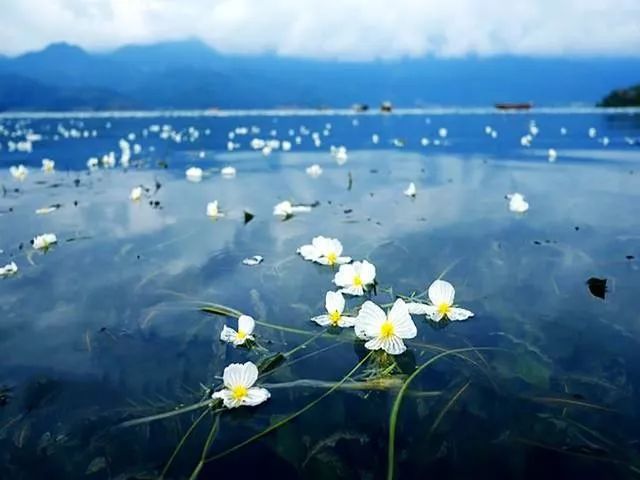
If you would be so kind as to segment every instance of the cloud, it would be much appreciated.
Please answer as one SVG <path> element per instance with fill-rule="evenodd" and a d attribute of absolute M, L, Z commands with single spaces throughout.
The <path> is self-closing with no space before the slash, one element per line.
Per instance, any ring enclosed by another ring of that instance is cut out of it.
<path fill-rule="evenodd" d="M 53 41 L 67 41 L 93 50 L 110 49 L 129 43 L 144 43 L 198 37 L 222 52 L 235 53 L 275 53 L 288 56 L 358 60 L 423 56 L 429 54 L 451 57 L 473 54 L 483 56 L 502 54 L 563 56 L 568 55 L 596 55 L 615 56 L 640 55 L 640 0 L 422 0 L 82 0 L 21 0 L 4 3 L 0 17 L 0 50 L 11 55 L 40 48 Z"/>

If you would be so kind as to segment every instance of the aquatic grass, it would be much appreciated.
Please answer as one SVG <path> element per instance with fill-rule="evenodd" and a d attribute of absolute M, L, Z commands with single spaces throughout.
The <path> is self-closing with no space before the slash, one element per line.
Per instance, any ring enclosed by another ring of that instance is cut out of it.
<path fill-rule="evenodd" d="M 203 401 L 181 408 L 167 412 L 122 422 L 114 427 L 115 429 L 126 428 L 139 425 L 150 423 L 155 421 L 162 420 L 193 411 L 204 407 L 208 407 L 212 402 L 211 398 Z M 214 412 L 220 412 L 225 409 L 215 409 Z"/>
<path fill-rule="evenodd" d="M 273 431 L 281 427 L 308 411 L 339 388 L 343 384 L 369 359 L 371 352 L 370 352 L 361 360 L 338 382 L 324 393 L 300 409 L 248 439 L 235 445 L 216 455 L 205 460 L 205 462 L 213 461 L 223 457 L 261 438 L 267 435 Z"/>
<path fill-rule="evenodd" d="M 466 390 L 471 383 L 469 379 L 450 399 L 439 413 L 430 429 L 429 434 L 430 435 L 434 433 L 440 424 L 446 413 L 451 409 L 454 404 L 459 398 Z"/>
<path fill-rule="evenodd" d="M 614 413 L 615 410 L 599 405 L 584 401 L 565 398 L 559 397 L 525 397 L 530 400 L 538 402 L 547 403 L 557 403 L 565 405 L 599 410 Z"/>
<path fill-rule="evenodd" d="M 191 425 L 181 439 L 177 445 L 157 480 L 162 480 L 168 471 L 172 463 L 176 457 L 186 441 L 197 427 L 200 422 L 204 419 L 208 412 L 206 409 L 197 419 L 193 421 Z"/>
<path fill-rule="evenodd" d="M 216 436 L 219 430 L 220 414 L 216 414 L 215 418 L 206 440 L 198 463 L 189 478 L 189 480 L 195 480 L 199 475 L 206 461 L 206 456 L 210 448 L 212 443 Z"/>
<path fill-rule="evenodd" d="M 395 464 L 395 435 L 401 402 L 411 382 L 425 369 L 440 359 L 446 356 L 465 352 L 472 351 L 472 348 L 463 348 L 459 349 L 448 350 L 440 353 L 431 358 L 419 367 L 406 379 L 396 397 L 390 415 L 388 441 L 388 452 L 387 459 L 388 463 L 387 470 L 387 480 L 392 480 L 394 476 Z"/>

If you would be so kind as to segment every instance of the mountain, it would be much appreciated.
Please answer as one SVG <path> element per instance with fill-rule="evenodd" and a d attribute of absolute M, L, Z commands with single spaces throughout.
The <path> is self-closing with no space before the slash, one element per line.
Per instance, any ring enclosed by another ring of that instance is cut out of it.
<path fill-rule="evenodd" d="M 110 52 L 93 53 L 65 43 L 53 44 L 42 50 L 11 58 L 0 56 L 0 92 L 4 93 L 0 106 L 4 110 L 139 108 L 270 108 L 282 106 L 317 107 L 347 107 L 355 103 L 365 103 L 376 106 L 387 99 L 397 106 L 489 106 L 496 102 L 531 101 L 538 106 L 568 105 L 572 104 L 593 105 L 605 93 L 622 84 L 637 81 L 640 58 L 540 58 L 508 57 L 443 59 L 431 57 L 390 61 L 357 62 L 325 61 L 280 57 L 273 55 L 223 55 L 198 40 L 190 40 L 144 45 L 129 45 Z"/>
<path fill-rule="evenodd" d="M 640 107 L 640 84 L 628 88 L 615 90 L 608 94 L 599 104 L 599 106 L 608 107 Z"/>
<path fill-rule="evenodd" d="M 98 87 L 60 87 L 47 85 L 27 77 L 13 74 L 0 74 L 0 111 L 15 110 L 23 110 L 27 111 L 36 109 L 50 111 L 61 111 L 70 109 L 77 110 L 112 110 L 135 109 L 141 105 L 135 101 L 116 91 Z"/>

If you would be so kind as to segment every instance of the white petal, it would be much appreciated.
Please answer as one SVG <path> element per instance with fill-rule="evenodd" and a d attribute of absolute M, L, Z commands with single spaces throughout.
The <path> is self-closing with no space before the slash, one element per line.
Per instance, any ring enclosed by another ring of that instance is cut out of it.
<path fill-rule="evenodd" d="M 339 292 L 354 296 L 361 296 L 364 294 L 364 290 L 362 286 L 348 286 L 348 287 L 340 289 Z"/>
<path fill-rule="evenodd" d="M 242 399 L 241 401 L 243 405 L 252 406 L 256 406 L 264 402 L 270 398 L 270 392 L 264 388 L 258 387 L 254 387 L 249 389 L 248 388 L 247 396 Z"/>
<path fill-rule="evenodd" d="M 424 315 L 434 311 L 436 307 L 422 303 L 415 302 L 411 302 L 406 304 L 408 310 L 411 315 Z"/>
<path fill-rule="evenodd" d="M 320 255 L 323 255 L 327 251 L 329 238 L 322 236 L 317 236 L 312 239 L 312 245 L 319 251 Z"/>
<path fill-rule="evenodd" d="M 402 299 L 398 299 L 394 304 L 388 316 L 394 327 L 395 336 L 408 339 L 413 338 L 417 335 L 417 328 L 410 315 L 406 305 Z"/>
<path fill-rule="evenodd" d="M 356 322 L 356 318 L 352 317 L 344 316 L 342 316 L 338 322 L 338 326 L 342 328 L 347 328 L 352 327 L 354 326 Z"/>
<path fill-rule="evenodd" d="M 331 321 L 328 315 L 321 315 L 319 316 L 315 316 L 310 319 L 319 325 L 324 327 L 330 325 Z"/>
<path fill-rule="evenodd" d="M 338 271 L 335 275 L 333 280 L 335 284 L 342 287 L 346 287 L 350 286 L 355 275 L 355 270 L 353 264 L 345 264 L 340 266 Z"/>
<path fill-rule="evenodd" d="M 328 291 L 326 294 L 325 306 L 328 313 L 332 313 L 337 310 L 341 315 L 344 310 L 345 304 L 345 300 L 342 293 L 338 292 Z"/>
<path fill-rule="evenodd" d="M 381 348 L 388 353 L 392 355 L 398 355 L 403 353 L 406 351 L 406 347 L 402 340 L 397 336 L 393 336 L 385 340 L 381 340 Z"/>
<path fill-rule="evenodd" d="M 242 365 L 243 370 L 242 373 L 242 385 L 247 388 L 252 387 L 255 383 L 258 377 L 258 371 L 257 367 L 254 363 L 250 362 L 246 362 L 246 363 Z"/>
<path fill-rule="evenodd" d="M 255 322 L 253 318 L 247 315 L 241 315 L 238 320 L 238 325 L 239 331 L 243 331 L 244 333 L 248 335 L 252 334 L 255 328 Z"/>
<path fill-rule="evenodd" d="M 235 399 L 231 391 L 226 389 L 216 392 L 212 396 L 213 399 L 218 398 L 222 399 L 224 406 L 228 408 L 236 408 L 241 405 L 241 401 Z"/>
<path fill-rule="evenodd" d="M 329 247 L 329 253 L 333 253 L 338 257 L 342 254 L 343 250 L 343 247 L 341 243 L 338 239 L 329 239 L 328 245 Z"/>
<path fill-rule="evenodd" d="M 362 306 L 356 319 L 355 332 L 358 337 L 363 339 L 375 337 L 379 334 L 381 325 L 386 321 L 386 314 L 380 307 L 371 301 L 366 301 Z"/>
<path fill-rule="evenodd" d="M 452 321 L 458 321 L 465 320 L 469 318 L 474 316 L 473 312 L 465 309 L 453 307 L 447 311 L 447 317 Z"/>
<path fill-rule="evenodd" d="M 374 265 L 365 260 L 363 260 L 360 265 L 360 276 L 363 284 L 366 285 L 372 284 L 374 282 L 376 274 L 376 270 Z"/>
<path fill-rule="evenodd" d="M 320 257 L 320 253 L 317 248 L 313 245 L 303 245 L 296 251 L 306 260 L 316 261 Z"/>
<path fill-rule="evenodd" d="M 223 383 L 226 388 L 231 389 L 237 386 L 241 385 L 245 386 L 243 382 L 244 370 L 244 364 L 234 363 L 229 365 L 224 369 L 223 376 Z"/>
<path fill-rule="evenodd" d="M 435 322 L 439 322 L 444 316 L 444 314 L 440 310 L 435 307 L 434 307 L 433 311 L 429 312 L 426 313 L 426 316 L 431 320 Z"/>
<path fill-rule="evenodd" d="M 383 341 L 379 338 L 375 337 L 377 338 L 373 338 L 365 343 L 364 346 L 369 350 L 379 350 L 383 348 Z"/>
<path fill-rule="evenodd" d="M 428 296 L 432 304 L 436 306 L 443 304 L 450 306 L 453 304 L 455 294 L 455 290 L 453 286 L 448 282 L 441 280 L 435 280 L 429 287 L 428 292 Z"/>
<path fill-rule="evenodd" d="M 353 260 L 352 259 L 351 257 L 344 256 L 342 257 L 338 257 L 336 261 L 336 263 L 340 265 L 349 263 Z"/>
<path fill-rule="evenodd" d="M 220 337 L 220 340 L 229 343 L 231 343 L 235 341 L 237 337 L 237 332 L 233 329 L 225 325 L 222 330 Z"/>

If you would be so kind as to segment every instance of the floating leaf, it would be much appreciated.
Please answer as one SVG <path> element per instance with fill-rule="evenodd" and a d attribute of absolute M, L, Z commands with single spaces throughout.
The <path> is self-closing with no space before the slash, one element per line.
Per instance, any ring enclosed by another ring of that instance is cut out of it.
<path fill-rule="evenodd" d="M 262 374 L 266 373 L 276 368 L 284 362 L 287 358 L 281 353 L 277 353 L 272 355 L 265 358 L 259 362 L 258 367 L 259 372 Z"/>

